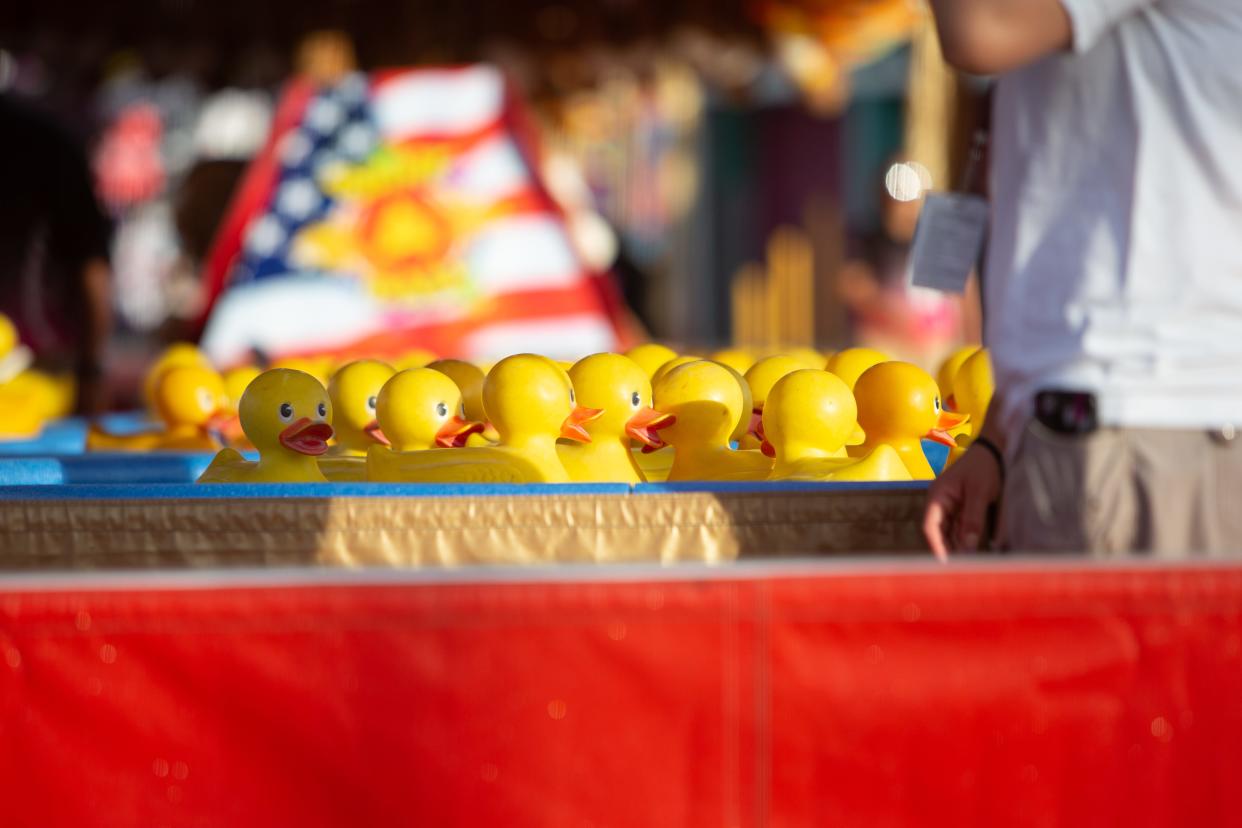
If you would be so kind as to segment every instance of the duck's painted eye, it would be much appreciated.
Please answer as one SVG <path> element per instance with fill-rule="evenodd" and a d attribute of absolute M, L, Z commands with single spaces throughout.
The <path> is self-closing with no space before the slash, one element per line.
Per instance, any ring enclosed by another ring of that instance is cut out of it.
<path fill-rule="evenodd" d="M 294 413 L 293 406 L 287 402 L 283 402 L 279 408 L 279 414 L 282 420 L 287 422 L 292 420 Z"/>
<path fill-rule="evenodd" d="M 439 402 L 436 407 L 437 414 L 442 417 L 447 416 L 448 412 L 448 408 L 445 402 Z"/>
<path fill-rule="evenodd" d="M 367 405 L 370 410 L 374 411 L 377 406 L 377 396 L 372 396 L 368 398 Z"/>
<path fill-rule="evenodd" d="M 634 408 L 638 408 L 641 404 L 641 398 L 640 393 L 636 391 L 632 393 L 631 401 Z"/>
<path fill-rule="evenodd" d="M 459 404 L 458 411 L 458 415 L 461 419 L 465 419 L 464 402 Z"/>
<path fill-rule="evenodd" d="M 327 406 L 325 402 L 320 402 L 317 409 L 318 413 L 320 417 L 327 417 Z"/>
<path fill-rule="evenodd" d="M 934 398 L 934 410 L 938 412 L 940 411 L 942 406 L 940 398 L 938 396 Z"/>
<path fill-rule="evenodd" d="M 576 398 L 574 390 L 571 388 L 569 392 L 569 398 L 571 403 L 576 403 Z"/>
<path fill-rule="evenodd" d="M 210 412 L 216 408 L 215 399 L 209 390 L 205 388 L 199 388 L 197 392 L 197 401 L 201 409 L 205 412 Z"/>

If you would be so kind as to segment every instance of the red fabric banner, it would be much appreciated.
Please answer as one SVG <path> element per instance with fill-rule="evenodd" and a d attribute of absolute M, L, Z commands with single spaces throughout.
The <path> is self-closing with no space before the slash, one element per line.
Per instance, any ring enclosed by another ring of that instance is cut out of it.
<path fill-rule="evenodd" d="M 417 574 L 312 573 L 159 576 L 0 583 L 0 794 L 4 825 L 451 826 L 1242 825 L 1242 787 L 1236 784 L 1236 751 L 1242 739 L 1242 567 L 1039 567 L 1015 565 L 835 569 L 831 566 L 671 570 L 572 570 L 471 582 Z"/>

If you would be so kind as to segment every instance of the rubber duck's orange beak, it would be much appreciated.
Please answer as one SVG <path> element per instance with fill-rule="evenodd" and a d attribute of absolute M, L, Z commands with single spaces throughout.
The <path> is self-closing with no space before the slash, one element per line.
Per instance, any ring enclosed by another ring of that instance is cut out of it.
<path fill-rule="evenodd" d="M 377 420 L 373 420 L 363 428 L 363 432 L 373 441 L 384 446 L 391 446 L 391 442 L 383 432 Z"/>
<path fill-rule="evenodd" d="M 561 426 L 561 437 L 568 439 L 586 443 L 592 442 L 588 432 L 582 427 L 585 423 L 593 421 L 603 414 L 603 410 L 576 406 Z"/>
<path fill-rule="evenodd" d="M 762 441 L 764 437 L 762 418 L 763 411 L 762 406 L 755 406 L 752 411 L 750 421 L 748 428 L 748 433 L 754 435 Z"/>
<path fill-rule="evenodd" d="M 204 425 L 206 431 L 218 434 L 227 434 L 231 432 L 235 425 L 239 424 L 239 418 L 236 413 L 228 409 L 218 409 L 210 415 Z"/>
<path fill-rule="evenodd" d="M 438 446 L 444 448 L 459 448 L 465 445 L 470 435 L 483 432 L 485 428 L 483 423 L 465 420 L 455 415 L 448 419 L 435 436 L 435 441 Z"/>
<path fill-rule="evenodd" d="M 664 448 L 666 444 L 656 432 L 660 429 L 673 425 L 677 419 L 674 415 L 658 411 L 649 407 L 642 407 L 626 424 L 625 429 L 628 436 L 634 440 L 642 443 L 644 452 L 655 451 Z"/>
<path fill-rule="evenodd" d="M 957 443 L 953 436 L 948 433 L 948 429 L 954 428 L 969 420 L 969 415 L 942 410 L 936 427 L 932 429 L 926 434 L 925 438 L 950 447 L 956 447 Z"/>
<path fill-rule="evenodd" d="M 760 445 L 760 449 L 763 455 L 774 459 L 776 456 L 775 446 L 765 439 L 764 438 Z"/>
<path fill-rule="evenodd" d="M 328 450 L 327 440 L 333 436 L 333 431 L 331 426 L 323 422 L 314 422 L 304 416 L 295 421 L 280 433 L 278 439 L 283 446 L 291 450 L 305 455 L 316 456 L 324 454 Z"/>

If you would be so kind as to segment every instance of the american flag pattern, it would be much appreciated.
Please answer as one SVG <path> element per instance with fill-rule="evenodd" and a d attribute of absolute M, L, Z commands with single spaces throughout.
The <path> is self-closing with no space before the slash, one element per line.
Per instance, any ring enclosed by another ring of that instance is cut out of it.
<path fill-rule="evenodd" d="M 274 357 L 322 353 L 396 355 L 414 348 L 481 360 L 530 349 L 565 357 L 622 346 L 620 311 L 606 277 L 590 272 L 574 248 L 562 214 L 540 182 L 522 108 L 501 74 L 491 66 L 350 74 L 332 87 L 315 88 L 300 80 L 286 90 L 269 143 L 247 172 L 209 260 L 205 277 L 214 302 L 202 342 L 209 355 L 224 365 L 244 360 L 256 349 Z"/>

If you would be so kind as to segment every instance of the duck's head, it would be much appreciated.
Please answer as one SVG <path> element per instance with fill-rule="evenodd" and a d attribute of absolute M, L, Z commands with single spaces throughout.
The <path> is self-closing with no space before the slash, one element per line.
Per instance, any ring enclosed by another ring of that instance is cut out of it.
<path fill-rule="evenodd" d="M 316 378 L 304 372 L 285 368 L 267 370 L 253 380 L 242 395 L 239 407 L 242 428 L 247 438 L 262 453 L 292 452 L 317 457 L 327 451 L 327 442 L 332 436 L 332 407 L 328 392 Z"/>
<path fill-rule="evenodd" d="M 857 421 L 858 411 L 853 394 L 841 379 L 826 371 L 815 369 L 800 369 L 784 376 L 770 389 L 762 415 L 765 438 L 762 449 L 766 455 L 775 457 L 778 448 L 787 455 L 813 454 L 826 457 L 835 455 L 844 445 L 860 443 L 863 437 Z"/>
<path fill-rule="evenodd" d="M 881 363 L 867 370 L 858 380 L 853 390 L 858 410 L 858 422 L 870 443 L 896 442 L 926 438 L 951 446 L 956 443 L 946 431 L 968 420 L 966 415 L 946 411 L 935 380 L 923 369 L 905 362 L 892 361 Z"/>
<path fill-rule="evenodd" d="M 644 448 L 653 450 L 663 447 L 664 443 L 657 431 L 673 424 L 675 418 L 671 415 L 658 412 L 652 406 L 652 391 L 650 382 L 642 368 L 632 360 L 619 354 L 601 353 L 583 358 L 572 366 L 569 373 L 578 404 L 593 409 L 600 409 L 604 413 L 584 427 L 594 439 L 616 439 L 625 436 L 642 444 Z"/>
<path fill-rule="evenodd" d="M 383 385 L 378 395 L 376 414 L 383 433 L 396 451 L 409 451 L 437 447 L 446 448 L 463 446 L 470 434 L 481 432 L 484 424 L 463 418 L 463 396 L 454 381 L 440 371 L 427 368 L 413 368 L 396 373 Z"/>
<path fill-rule="evenodd" d="M 702 357 L 691 355 L 679 355 L 669 360 L 659 367 L 652 376 L 652 382 L 653 386 L 665 375 L 674 369 L 683 365 L 702 360 Z"/>
<path fill-rule="evenodd" d="M 582 442 L 590 442 L 590 437 L 583 425 L 601 415 L 602 411 L 577 405 L 573 387 L 568 375 L 553 362 L 541 356 L 530 354 L 518 354 L 506 358 L 497 363 L 486 376 L 483 385 L 483 403 L 488 419 L 496 429 L 503 443 L 514 444 L 536 437 L 561 437 Z"/>
<path fill-rule="evenodd" d="M 725 446 L 744 411 L 743 393 L 733 374 L 726 367 L 713 362 L 700 360 L 673 368 L 654 383 L 654 400 L 657 411 L 675 416 L 676 422 L 662 431 L 664 439 L 675 446 L 693 443 Z"/>
<path fill-rule="evenodd" d="M 977 345 L 966 345 L 952 352 L 941 364 L 937 372 L 936 381 L 946 406 L 951 409 L 956 409 L 953 398 L 954 394 L 954 380 L 957 373 L 965 361 L 981 348 Z"/>
<path fill-rule="evenodd" d="M 744 375 L 756 361 L 754 353 L 745 348 L 727 348 L 717 351 L 710 356 L 711 360 L 727 366 Z"/>
<path fill-rule="evenodd" d="M 168 428 L 190 426 L 213 430 L 223 429 L 234 417 L 222 379 L 213 369 L 198 366 L 180 365 L 168 368 L 162 372 L 154 391 L 154 406 L 157 414 Z"/>
<path fill-rule="evenodd" d="M 872 367 L 889 360 L 887 355 L 875 349 L 860 347 L 854 347 L 835 352 L 827 361 L 826 369 L 840 378 L 852 390 L 860 376 Z"/>
<path fill-rule="evenodd" d="M 990 355 L 986 349 L 980 348 L 963 361 L 954 375 L 953 384 L 953 401 L 955 410 L 968 415 L 976 433 L 982 429 L 985 416 L 995 389 Z"/>
<path fill-rule="evenodd" d="M 462 397 L 465 419 L 484 423 L 486 419 L 483 405 L 482 390 L 485 374 L 482 369 L 470 362 L 454 359 L 444 359 L 429 363 L 426 367 L 446 375 L 457 385 Z"/>
<path fill-rule="evenodd" d="M 625 355 L 636 363 L 645 372 L 649 379 L 653 378 L 657 370 L 668 361 L 679 356 L 674 350 L 658 343 L 649 342 L 640 344 L 627 351 Z"/>
<path fill-rule="evenodd" d="M 229 399 L 232 410 L 236 413 L 242 395 L 251 382 L 258 377 L 261 372 L 258 368 L 250 365 L 245 365 L 230 369 L 222 375 L 226 395 Z"/>
<path fill-rule="evenodd" d="M 156 388 L 163 373 L 170 368 L 178 366 L 194 366 L 208 369 L 212 368 L 211 363 L 198 347 L 189 342 L 178 342 L 170 345 L 163 350 L 146 373 L 143 384 L 143 397 L 149 410 L 158 413 L 156 402 Z"/>
<path fill-rule="evenodd" d="M 389 364 L 376 360 L 358 360 L 345 364 L 334 373 L 328 385 L 334 415 L 333 424 L 339 440 L 349 437 L 357 442 L 389 445 L 389 440 L 381 429 L 376 414 L 379 391 L 395 372 Z"/>
<path fill-rule="evenodd" d="M 752 395 L 752 404 L 749 431 L 760 439 L 764 438 L 762 415 L 767 396 L 774 385 L 784 376 L 805 367 L 799 360 L 787 355 L 772 355 L 759 360 L 747 372 L 745 376 Z"/>
<path fill-rule="evenodd" d="M 772 355 L 759 360 L 746 372 L 745 376 L 751 390 L 754 406 L 758 410 L 762 410 L 765 404 L 768 393 L 780 379 L 790 373 L 805 368 L 802 362 L 788 355 Z"/>

